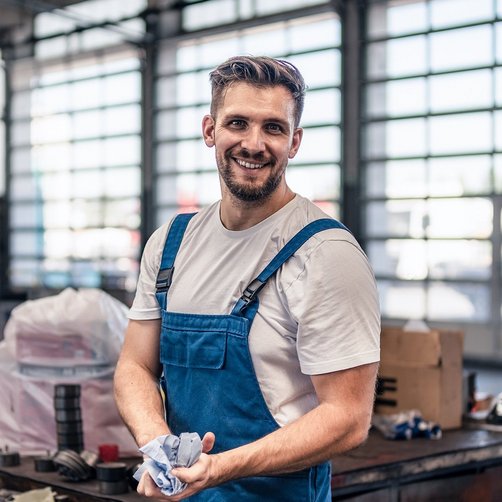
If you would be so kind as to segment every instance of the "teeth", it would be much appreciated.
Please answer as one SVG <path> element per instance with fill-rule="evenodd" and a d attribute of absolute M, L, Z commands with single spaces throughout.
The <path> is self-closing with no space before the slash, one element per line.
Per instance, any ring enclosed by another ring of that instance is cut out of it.
<path fill-rule="evenodd" d="M 248 169 L 257 169 L 261 168 L 266 164 L 254 164 L 237 159 L 235 159 L 236 161 L 239 165 Z"/>

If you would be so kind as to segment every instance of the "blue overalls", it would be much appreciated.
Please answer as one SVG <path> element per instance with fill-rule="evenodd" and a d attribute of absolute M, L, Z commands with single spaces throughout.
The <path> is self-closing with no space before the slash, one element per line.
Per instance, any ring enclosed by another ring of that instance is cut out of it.
<path fill-rule="evenodd" d="M 230 315 L 207 315 L 172 312 L 167 310 L 167 292 L 172 282 L 175 258 L 187 226 L 193 214 L 181 214 L 176 217 L 171 226 L 165 244 L 158 276 L 156 296 L 161 308 L 162 322 L 160 348 L 160 357 L 163 368 L 162 385 L 166 395 L 166 420 L 172 432 L 178 435 L 183 432 L 197 432 L 201 437 L 208 431 L 215 432 L 216 442 L 211 453 L 217 453 L 252 442 L 276 430 L 279 426 L 268 409 L 257 380 L 248 346 L 248 335 L 259 304 L 257 295 L 267 281 L 298 248 L 317 232 L 330 228 L 345 228 L 341 223 L 329 218 L 313 221 L 294 236 L 246 289 L 235 305 Z M 326 463 L 291 474 L 242 478 L 201 492 L 189 499 L 197 502 L 226 501 L 326 502 L 331 500 L 330 483 L 330 463 Z"/>

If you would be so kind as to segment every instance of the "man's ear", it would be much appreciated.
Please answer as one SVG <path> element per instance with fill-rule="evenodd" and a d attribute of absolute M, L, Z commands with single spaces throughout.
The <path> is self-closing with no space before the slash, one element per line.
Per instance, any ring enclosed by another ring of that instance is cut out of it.
<path fill-rule="evenodd" d="M 295 157 L 297 153 L 301 143 L 303 135 L 303 129 L 301 128 L 296 128 L 293 133 L 293 137 L 291 146 L 289 151 L 288 158 L 291 159 Z"/>
<path fill-rule="evenodd" d="M 210 115 L 204 115 L 202 122 L 202 130 L 204 141 L 208 147 L 213 147 L 215 143 L 214 135 L 215 123 L 214 118 Z"/>

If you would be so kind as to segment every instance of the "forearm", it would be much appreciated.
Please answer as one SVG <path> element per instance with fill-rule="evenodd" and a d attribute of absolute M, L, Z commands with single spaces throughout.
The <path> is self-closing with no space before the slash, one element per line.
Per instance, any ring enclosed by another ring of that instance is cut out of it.
<path fill-rule="evenodd" d="M 114 378 L 114 385 L 115 399 L 119 412 L 139 447 L 160 435 L 167 434 L 169 430 L 164 419 L 164 408 L 158 385 L 158 376 L 161 370 L 159 360 L 159 345 L 160 323 L 159 319 L 144 321 L 130 320 L 125 335 L 125 339 L 117 365 Z"/>
<path fill-rule="evenodd" d="M 276 474 L 298 471 L 327 460 L 338 454 L 356 447 L 366 438 L 370 423 L 370 412 L 356 416 L 349 413 L 330 403 L 324 403 L 294 422 L 250 444 L 215 455 L 215 467 L 214 474 L 217 478 L 217 484 L 236 478 L 259 475 Z"/>
<path fill-rule="evenodd" d="M 160 394 L 157 377 L 144 368 L 128 361 L 119 362 L 115 371 L 114 386 L 115 398 L 120 415 L 133 436 L 138 446 L 142 446 L 156 437 L 170 432 L 164 418 L 164 408 L 162 398 Z"/>

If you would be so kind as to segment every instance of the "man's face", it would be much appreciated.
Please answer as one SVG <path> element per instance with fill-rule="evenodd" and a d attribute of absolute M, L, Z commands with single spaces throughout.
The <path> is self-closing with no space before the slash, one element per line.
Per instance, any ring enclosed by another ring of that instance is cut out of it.
<path fill-rule="evenodd" d="M 302 138 L 302 129 L 294 127 L 294 101 L 288 90 L 283 86 L 257 87 L 244 83 L 237 83 L 228 88 L 215 117 L 205 116 L 203 122 L 203 131 L 206 144 L 210 147 L 215 146 L 216 161 L 222 182 L 222 189 L 241 201 L 248 202 L 262 201 L 270 197 L 285 182 L 284 173 L 288 160 L 296 155 Z"/>

